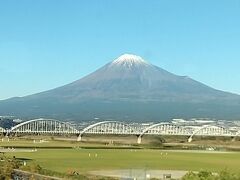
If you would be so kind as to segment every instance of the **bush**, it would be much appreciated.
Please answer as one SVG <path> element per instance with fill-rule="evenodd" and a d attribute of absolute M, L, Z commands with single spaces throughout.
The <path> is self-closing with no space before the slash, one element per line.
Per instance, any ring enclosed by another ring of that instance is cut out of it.
<path fill-rule="evenodd" d="M 224 170 L 217 174 L 214 174 L 208 171 L 201 171 L 198 173 L 190 172 L 185 175 L 182 179 L 183 180 L 240 180 L 240 174 L 232 173 L 226 170 Z"/>
<path fill-rule="evenodd" d="M 21 170 L 30 172 L 35 173 L 40 173 L 42 169 L 41 166 L 35 163 L 30 163 L 29 165 L 25 166 L 21 166 L 20 168 Z"/>
<path fill-rule="evenodd" d="M 0 180 L 6 180 L 10 179 L 8 180 L 12 179 L 12 176 L 13 170 L 19 168 L 20 164 L 19 166 L 19 162 L 18 162 L 14 159 L 10 159 L 3 157 L 5 158 L 1 158 L 0 167 Z"/>

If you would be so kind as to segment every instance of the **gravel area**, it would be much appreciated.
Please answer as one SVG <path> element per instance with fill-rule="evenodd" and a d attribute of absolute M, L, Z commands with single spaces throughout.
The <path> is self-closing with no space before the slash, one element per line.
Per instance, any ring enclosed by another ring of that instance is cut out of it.
<path fill-rule="evenodd" d="M 89 172 L 90 174 L 95 175 L 108 177 L 121 178 L 125 178 L 134 179 L 134 178 L 138 180 L 156 178 L 163 178 L 167 175 L 168 176 L 170 175 L 172 179 L 179 179 L 183 177 L 188 171 L 172 170 L 153 170 L 135 169 L 125 169 L 121 170 L 111 170 L 93 171 Z"/>

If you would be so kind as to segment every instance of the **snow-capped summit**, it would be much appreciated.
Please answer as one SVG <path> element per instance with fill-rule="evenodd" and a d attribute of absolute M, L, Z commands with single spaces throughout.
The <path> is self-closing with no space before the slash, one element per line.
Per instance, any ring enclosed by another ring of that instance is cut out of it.
<path fill-rule="evenodd" d="M 130 54 L 123 54 L 112 62 L 112 65 L 122 65 L 130 67 L 134 65 L 151 65 L 141 57 L 136 55 Z"/>
<path fill-rule="evenodd" d="M 54 118 L 78 120 L 92 120 L 95 116 L 104 119 L 110 119 L 134 121 L 155 121 L 171 119 L 177 117 L 186 118 L 198 116 L 199 117 L 207 117 L 223 119 L 229 118 L 236 119 L 240 118 L 239 110 L 240 108 L 240 96 L 213 89 L 186 76 L 181 76 L 175 75 L 161 68 L 147 62 L 139 56 L 128 54 L 124 54 L 88 75 L 78 80 L 66 85 L 44 92 L 24 97 L 0 101 L 0 114 L 11 114 L 19 117 L 38 118 L 36 117 Z"/>

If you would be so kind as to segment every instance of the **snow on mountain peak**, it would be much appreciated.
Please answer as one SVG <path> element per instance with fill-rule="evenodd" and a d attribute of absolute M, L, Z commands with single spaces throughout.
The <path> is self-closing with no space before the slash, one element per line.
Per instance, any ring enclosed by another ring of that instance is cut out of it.
<path fill-rule="evenodd" d="M 149 63 L 145 61 L 142 57 L 136 55 L 130 54 L 123 54 L 112 62 L 112 65 L 124 65 L 130 67 L 134 65 L 150 65 Z"/>

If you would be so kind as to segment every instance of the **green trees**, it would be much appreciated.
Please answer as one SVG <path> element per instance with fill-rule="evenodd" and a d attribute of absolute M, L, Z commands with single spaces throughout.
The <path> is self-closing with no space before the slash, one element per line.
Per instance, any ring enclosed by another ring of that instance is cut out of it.
<path fill-rule="evenodd" d="M 198 173 L 190 172 L 185 175 L 182 179 L 183 180 L 215 180 L 215 176 L 210 172 L 206 171 L 201 171 Z"/>
<path fill-rule="evenodd" d="M 182 179 L 183 180 L 240 180 L 240 174 L 234 173 L 232 173 L 226 170 L 225 170 L 218 173 L 214 173 L 207 171 L 201 171 L 197 173 L 193 172 L 190 172 L 185 175 Z"/>
<path fill-rule="evenodd" d="M 0 165 L 0 180 L 11 180 L 12 178 L 13 169 L 15 169 L 19 168 L 19 164 L 15 159 L 1 158 Z"/>
<path fill-rule="evenodd" d="M 25 166 L 24 166 L 22 162 L 16 159 L 14 158 L 16 157 L 11 158 L 3 156 L 1 157 L 0 158 L 0 180 L 9 180 L 13 179 L 14 169 L 18 169 L 23 170 L 30 172 L 39 173 L 41 170 L 42 169 L 38 164 L 34 163 L 30 163 L 29 165 Z"/>

